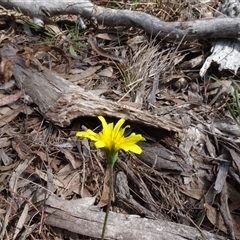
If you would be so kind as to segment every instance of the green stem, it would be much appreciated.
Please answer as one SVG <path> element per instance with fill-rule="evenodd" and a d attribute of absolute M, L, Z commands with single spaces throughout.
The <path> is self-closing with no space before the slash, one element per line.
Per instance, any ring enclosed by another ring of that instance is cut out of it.
<path fill-rule="evenodd" d="M 103 227 L 102 230 L 101 240 L 104 240 L 104 237 L 106 229 L 108 216 L 111 204 L 113 189 L 113 166 L 111 167 L 112 166 L 108 166 L 110 170 L 109 185 L 110 185 L 109 188 L 109 195 L 107 207 L 105 216 L 104 221 Z"/>

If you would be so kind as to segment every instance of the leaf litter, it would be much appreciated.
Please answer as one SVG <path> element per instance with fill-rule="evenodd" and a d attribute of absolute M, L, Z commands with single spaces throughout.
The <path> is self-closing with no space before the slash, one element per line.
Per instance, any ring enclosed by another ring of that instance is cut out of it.
<path fill-rule="evenodd" d="M 154 39 L 150 39 L 141 32 L 134 32 L 118 29 L 109 34 L 107 28 L 95 34 L 94 45 L 89 44 L 89 37 L 93 36 L 91 31 L 87 32 L 88 37 L 81 36 L 82 45 L 76 46 L 74 42 L 66 38 L 53 39 L 52 45 L 57 47 L 52 48 L 37 42 L 32 45 L 28 35 L 22 37 L 28 46 L 23 46 L 21 41 L 3 28 L 4 36 L 1 40 L 4 44 L 13 41 L 24 49 L 17 52 L 26 60 L 26 67 L 31 67 L 33 61 L 41 72 L 45 67 L 53 69 L 59 74 L 65 75 L 68 80 L 107 99 L 147 111 L 157 116 L 166 115 L 170 121 L 175 121 L 181 124 L 183 132 L 175 134 L 143 126 L 132 126 L 146 136 L 148 142 L 143 144 L 143 155 L 120 154 L 116 169 L 115 200 L 111 210 L 158 219 L 162 218 L 171 221 L 201 228 L 222 236 L 240 239 L 239 225 L 240 167 L 239 134 L 229 130 L 234 124 L 232 120 L 226 113 L 226 101 L 230 99 L 229 88 L 234 87 L 232 81 L 218 73 L 218 81 L 209 78 L 202 81 L 198 74 L 203 60 L 202 43 L 197 41 L 192 42 L 168 43 Z M 54 228 L 44 223 L 44 206 L 46 199 L 62 204 L 60 199 L 69 201 L 67 207 L 72 210 L 77 201 L 84 201 L 83 205 L 97 205 L 103 207 L 106 203 L 108 192 L 106 166 L 102 152 L 96 149 L 86 140 L 80 141 L 75 138 L 75 132 L 83 126 L 92 128 L 98 125 L 91 119 L 81 119 L 64 129 L 52 124 L 42 116 L 36 105 L 27 102 L 20 96 L 28 94 L 18 90 L 15 86 L 0 90 L 0 137 L 0 214 L 1 231 L 0 239 L 30 239 L 30 236 L 40 239 L 53 239 L 56 234 L 60 240 L 69 237 L 72 233 Z M 188 14 L 183 14 L 184 0 L 178 5 L 172 1 L 161 8 L 155 15 L 167 20 L 201 18 L 204 14 L 200 11 L 201 1 L 188 5 Z M 7 59 L 1 59 L 1 82 L 7 83 L 12 77 L 11 67 L 15 63 Z M 125 6 L 152 13 L 152 6 L 145 4 L 133 5 L 127 2 Z M 81 63 L 75 58 L 80 50 L 83 59 Z M 52 59 L 41 56 L 40 52 L 50 53 Z M 74 235 L 75 239 L 86 239 L 86 236 Z M 204 5 L 209 12 L 213 11 L 210 5 Z M 229 75 L 238 82 L 238 76 Z M 115 61 L 124 58 L 127 62 Z M 22 27 L 18 21 L 18 31 Z M 65 73 L 59 69 L 66 69 Z"/>

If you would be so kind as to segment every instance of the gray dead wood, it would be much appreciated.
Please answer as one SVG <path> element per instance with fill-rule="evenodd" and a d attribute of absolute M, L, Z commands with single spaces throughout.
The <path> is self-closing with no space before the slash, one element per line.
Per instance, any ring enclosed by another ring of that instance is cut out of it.
<path fill-rule="evenodd" d="M 211 55 L 208 57 L 200 70 L 200 76 L 204 76 L 212 64 L 217 64 L 218 66 L 219 71 L 225 70 L 229 70 L 235 72 L 233 73 L 237 74 L 240 64 L 239 57 L 240 59 L 240 43 L 239 39 L 225 39 L 225 36 L 222 36 L 220 40 L 219 38 L 216 42 L 215 41 L 211 50 Z M 240 17 L 240 0 L 226 0 L 224 4 L 222 4 L 218 10 L 220 14 L 220 12 L 224 15 L 231 17 L 234 19 L 239 19 Z"/>
<path fill-rule="evenodd" d="M 240 35 L 240 18 L 219 18 L 198 20 L 186 22 L 165 22 L 160 20 L 160 19 L 145 13 L 138 11 L 111 9 L 97 6 L 87 0 L 55 0 L 47 1 L 49 0 L 38 1 L 24 0 L 20 1 L 14 0 L 0 0 L 0 5 L 6 8 L 19 8 L 24 13 L 36 19 L 42 19 L 43 21 L 48 17 L 63 14 L 73 14 L 80 15 L 84 18 L 93 18 L 97 20 L 99 24 L 110 26 L 121 26 L 134 27 L 142 29 L 148 33 L 168 40 L 194 39 L 207 38 L 238 38 Z"/>
<path fill-rule="evenodd" d="M 163 220 L 156 220 L 141 218 L 136 215 L 128 215 L 111 212 L 109 214 L 107 228 L 105 236 L 105 239 L 109 239 L 144 240 L 148 239 L 155 240 L 176 240 L 197 239 L 220 240 L 224 240 L 225 238 L 215 235 L 205 231 L 201 231 L 193 227 L 170 222 Z M 69 231 L 96 238 L 100 238 L 105 214 L 106 213 L 100 212 L 99 207 L 83 205 L 79 202 L 75 200 L 67 201 L 69 200 L 63 200 L 53 195 L 50 195 L 45 204 L 45 223 L 49 225 L 69 230 Z"/>
<path fill-rule="evenodd" d="M 103 99 L 93 94 L 55 74 L 55 73 L 47 69 L 43 71 L 38 71 L 37 66 L 31 65 L 28 69 L 25 65 L 25 61 L 19 56 L 16 57 L 16 62 L 12 68 L 13 75 L 19 88 L 26 90 L 28 95 L 32 98 L 33 101 L 39 108 L 44 117 L 59 126 L 69 126 L 73 119 L 84 116 L 90 116 L 92 117 L 100 115 L 127 119 L 134 122 L 171 131 L 180 132 L 182 128 L 165 117 L 159 116 L 154 116 L 145 111 L 143 111 L 111 101 Z M 13 59 L 15 56 L 17 50 L 9 46 L 6 46 L 1 49 L 1 54 L 2 58 Z"/>
<path fill-rule="evenodd" d="M 160 171 L 162 170 L 177 174 L 184 173 L 189 173 L 192 171 L 192 167 L 187 162 L 184 156 L 180 154 L 176 154 L 175 152 L 165 148 L 165 147 L 158 143 L 150 144 L 146 142 L 141 142 L 140 145 L 143 150 L 142 154 L 138 156 L 138 160 L 139 159 L 155 170 Z"/>
<path fill-rule="evenodd" d="M 202 67 L 200 70 L 200 76 L 203 77 L 212 64 L 216 64 L 218 65 L 218 69 L 219 71 L 226 70 L 232 70 L 236 75 L 240 66 L 240 60 L 239 62 L 240 56 L 240 41 L 236 39 L 220 39 L 214 43 L 212 48 L 211 51 L 211 55 L 207 58 Z"/>

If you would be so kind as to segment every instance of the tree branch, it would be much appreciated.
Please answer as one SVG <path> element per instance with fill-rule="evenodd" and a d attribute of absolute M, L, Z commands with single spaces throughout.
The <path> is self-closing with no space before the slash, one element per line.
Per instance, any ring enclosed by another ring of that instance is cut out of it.
<path fill-rule="evenodd" d="M 51 0 L 35 1 L 33 5 L 32 0 L 24 0 L 20 1 L 12 0 L 0 0 L 0 5 L 6 8 L 19 8 L 24 13 L 33 17 L 42 19 L 43 20 L 50 16 L 65 14 L 73 14 L 80 15 L 84 18 L 95 18 L 98 22 L 100 24 L 108 26 L 119 26 L 134 27 L 142 29 L 148 33 L 161 38 L 165 38 L 167 40 L 195 39 L 208 38 L 238 38 L 240 35 L 240 18 L 222 18 L 206 19 L 184 22 L 165 22 L 156 17 L 150 15 L 139 11 L 123 10 L 119 10 L 101 7 L 95 5 L 89 1 L 85 0 L 77 0 L 73 1 L 69 0 Z"/>

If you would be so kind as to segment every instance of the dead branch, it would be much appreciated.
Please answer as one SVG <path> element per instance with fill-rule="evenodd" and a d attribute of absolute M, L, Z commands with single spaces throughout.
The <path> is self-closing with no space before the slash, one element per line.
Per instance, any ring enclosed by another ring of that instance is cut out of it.
<path fill-rule="evenodd" d="M 121 239 L 142 240 L 149 239 L 156 240 L 154 239 L 162 240 L 166 239 L 171 240 L 180 239 L 178 240 L 191 239 L 223 240 L 224 238 L 210 233 L 206 231 L 202 231 L 192 227 L 162 220 L 156 220 L 141 218 L 136 215 L 127 215 L 110 212 L 105 237 L 107 239 Z M 100 237 L 105 213 L 99 211 L 98 207 L 94 206 L 89 206 L 81 204 L 81 199 L 77 200 L 72 200 L 70 201 L 61 199 L 53 195 L 50 195 L 46 202 L 45 213 L 45 223 L 57 227 L 69 230 L 69 231 L 89 236 L 98 238 Z"/>
<path fill-rule="evenodd" d="M 22 12 L 35 18 L 38 18 L 43 20 L 51 16 L 63 14 L 73 14 L 80 15 L 84 18 L 95 18 L 98 22 L 100 24 L 108 26 L 119 26 L 134 27 L 142 29 L 148 33 L 161 38 L 165 38 L 167 40 L 196 39 L 205 38 L 238 38 L 240 35 L 240 18 L 222 18 L 206 19 L 184 22 L 165 22 L 153 16 L 139 11 L 123 10 L 118 10 L 96 6 L 88 0 L 68 0 L 34 1 L 34 5 L 30 0 L 19 1 L 13 0 L 0 0 L 0 5 L 6 8 L 12 8 L 21 9 Z"/>

